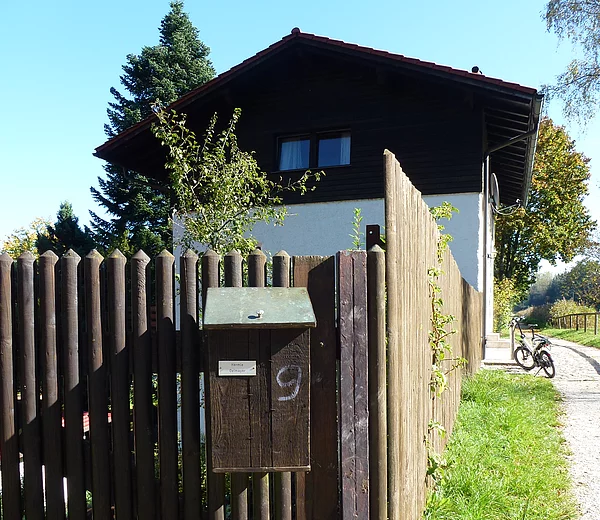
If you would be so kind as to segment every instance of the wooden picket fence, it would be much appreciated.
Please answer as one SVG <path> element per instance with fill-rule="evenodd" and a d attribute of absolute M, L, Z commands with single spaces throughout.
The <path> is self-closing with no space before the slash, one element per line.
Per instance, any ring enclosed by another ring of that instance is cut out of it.
<path fill-rule="evenodd" d="M 388 354 L 388 420 L 389 520 L 416 520 L 420 518 L 426 501 L 427 446 L 422 440 L 433 434 L 433 449 L 441 451 L 452 429 L 458 408 L 463 370 L 453 370 L 448 375 L 448 390 L 439 398 L 433 398 L 429 388 L 432 370 L 432 357 L 429 339 L 432 312 L 428 268 L 438 267 L 437 250 L 439 232 L 427 206 L 404 172 L 393 154 L 387 150 L 384 155 L 385 171 L 387 320 Z M 453 315 L 455 319 L 451 328 L 457 332 L 449 337 L 454 358 L 461 357 L 467 360 L 466 373 L 472 373 L 480 368 L 482 354 L 482 295 L 464 281 L 450 252 L 446 250 L 441 268 L 443 272 L 439 279 L 444 313 Z M 429 431 L 431 424 L 440 423 L 448 433 L 445 437 Z M 452 363 L 451 359 L 441 367 L 448 370 Z M 380 514 L 377 520 L 387 518 L 385 514 Z"/>
<path fill-rule="evenodd" d="M 454 314 L 453 354 L 468 359 L 468 366 L 449 373 L 449 390 L 435 400 L 430 392 L 431 354 L 427 333 L 431 326 L 431 300 L 426 269 L 436 265 L 437 228 L 419 194 L 410 184 L 392 155 L 386 155 L 386 251 L 377 245 L 366 251 L 341 252 L 332 257 L 274 255 L 271 270 L 259 249 L 245 259 L 236 251 L 221 258 L 210 250 L 200 258 L 189 251 L 182 256 L 177 278 L 172 254 L 163 251 L 153 262 L 141 251 L 128 262 L 118 250 L 105 259 L 95 251 L 82 259 L 70 251 L 60 259 L 49 251 L 36 260 L 27 252 L 15 261 L 6 254 L 0 256 L 0 459 L 2 488 L 1 519 L 157 519 L 349 520 L 357 518 L 418 520 L 425 504 L 428 426 L 435 420 L 451 431 L 458 406 L 462 374 L 477 370 L 481 360 L 482 297 L 463 280 L 450 254 L 446 252 L 441 279 L 445 312 Z M 206 356 L 201 320 L 204 291 L 221 283 L 229 287 L 265 285 L 307 287 L 318 324 L 311 332 L 310 359 L 310 472 L 218 474 L 210 469 L 210 436 L 204 433 L 202 390 Z M 431 444 L 441 451 L 445 440 L 436 435 Z"/>

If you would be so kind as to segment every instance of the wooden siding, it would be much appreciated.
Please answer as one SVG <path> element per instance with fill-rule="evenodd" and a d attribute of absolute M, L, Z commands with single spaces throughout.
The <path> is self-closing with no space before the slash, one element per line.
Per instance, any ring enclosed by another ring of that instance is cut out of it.
<path fill-rule="evenodd" d="M 277 138 L 283 136 L 349 129 L 351 133 L 351 166 L 325 168 L 326 174 L 315 191 L 303 196 L 292 194 L 285 197 L 287 203 L 383 198 L 382 152 L 385 148 L 392 150 L 401 161 L 411 181 L 424 195 L 481 191 L 481 164 L 483 148 L 483 110 L 473 95 L 455 86 L 432 83 L 388 69 L 378 68 L 375 63 L 347 62 L 311 50 L 284 52 L 237 78 L 221 89 L 207 94 L 188 107 L 188 121 L 198 136 L 202 135 L 211 116 L 217 112 L 224 124 L 236 106 L 243 109 L 238 128 L 239 143 L 243 149 L 255 151 L 260 166 L 277 180 Z M 164 153 L 149 135 L 130 140 L 119 152 L 125 157 L 133 155 L 153 176 L 163 176 Z M 283 175 L 284 180 L 299 176 L 297 172 Z"/>

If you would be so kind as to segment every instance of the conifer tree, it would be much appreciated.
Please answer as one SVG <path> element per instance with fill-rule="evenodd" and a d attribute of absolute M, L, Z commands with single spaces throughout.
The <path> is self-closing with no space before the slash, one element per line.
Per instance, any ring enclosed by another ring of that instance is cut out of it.
<path fill-rule="evenodd" d="M 74 214 L 72 206 L 68 201 L 61 203 L 57 216 L 57 221 L 52 225 L 48 224 L 43 232 L 38 232 L 37 239 L 35 244 L 39 254 L 51 250 L 60 257 L 70 249 L 72 249 L 82 257 L 86 256 L 91 250 L 95 248 L 95 243 L 90 229 L 86 226 L 81 230 L 78 219 Z"/>
<path fill-rule="evenodd" d="M 109 123 L 105 125 L 105 132 L 109 137 L 113 137 L 151 114 L 151 106 L 156 100 L 166 106 L 187 92 L 209 81 L 216 72 L 208 59 L 209 49 L 199 38 L 198 32 L 183 9 L 183 1 L 172 1 L 169 12 L 160 24 L 160 37 L 158 45 L 143 48 L 139 55 L 129 54 L 120 81 L 126 93 L 110 88 L 115 101 L 110 103 L 107 111 Z M 106 178 L 99 178 L 99 188 L 91 187 L 92 197 L 109 213 L 109 219 L 104 219 L 92 212 L 92 226 L 98 243 L 106 253 L 118 246 L 124 254 L 129 255 L 142 248 L 148 255 L 154 255 L 164 248 L 171 249 L 171 238 L 169 190 L 166 184 L 109 163 L 105 166 Z"/>

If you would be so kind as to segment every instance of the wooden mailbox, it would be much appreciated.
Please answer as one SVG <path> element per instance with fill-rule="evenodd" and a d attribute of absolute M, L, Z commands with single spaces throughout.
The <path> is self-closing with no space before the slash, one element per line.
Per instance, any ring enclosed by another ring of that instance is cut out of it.
<path fill-rule="evenodd" d="M 316 320 L 306 288 L 208 288 L 203 322 L 207 337 L 209 375 L 207 389 L 208 426 L 210 430 L 212 466 L 214 472 L 290 471 L 310 470 L 309 434 L 310 430 L 310 327 L 316 326 Z"/>

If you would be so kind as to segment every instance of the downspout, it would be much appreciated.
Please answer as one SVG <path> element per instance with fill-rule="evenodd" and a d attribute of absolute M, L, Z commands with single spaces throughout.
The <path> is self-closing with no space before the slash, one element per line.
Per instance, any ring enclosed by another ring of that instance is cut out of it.
<path fill-rule="evenodd" d="M 488 234 L 488 226 L 493 226 L 493 222 L 490 222 L 489 195 L 490 163 L 490 158 L 491 154 L 516 143 L 537 135 L 542 104 L 543 96 L 538 94 L 534 99 L 532 105 L 532 118 L 533 128 L 529 131 L 512 138 L 500 144 L 487 149 L 483 158 L 483 165 L 484 213 L 485 231 L 483 253 L 484 262 L 483 267 L 483 318 L 482 329 L 483 333 L 482 344 L 482 359 L 485 359 L 486 351 L 486 341 L 487 331 L 486 327 L 488 308 L 488 261 L 493 249 L 493 244 L 488 243 L 491 239 L 491 234 Z M 525 172 L 532 172 L 537 138 L 529 149 L 525 167 Z M 524 188 L 522 205 L 526 206 L 532 174 L 526 176 Z"/>

